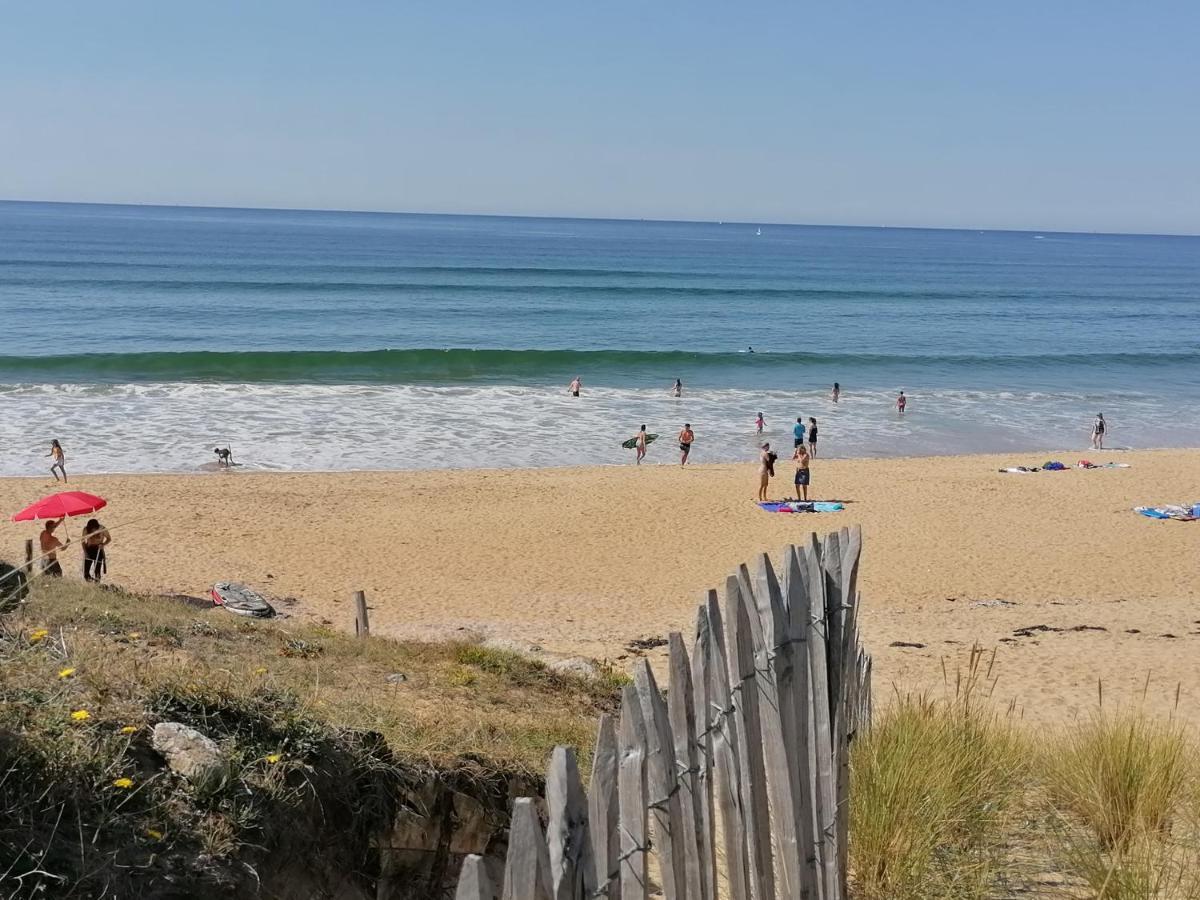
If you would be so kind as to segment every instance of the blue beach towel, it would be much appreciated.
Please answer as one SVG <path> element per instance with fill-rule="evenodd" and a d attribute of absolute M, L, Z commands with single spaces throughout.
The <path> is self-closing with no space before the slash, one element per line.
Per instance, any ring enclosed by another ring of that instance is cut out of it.
<path fill-rule="evenodd" d="M 1169 505 L 1154 507 L 1143 506 L 1135 507 L 1134 511 L 1144 516 L 1154 519 L 1163 520 L 1172 519 L 1180 521 L 1192 521 L 1200 519 L 1200 502 L 1195 504 Z"/>

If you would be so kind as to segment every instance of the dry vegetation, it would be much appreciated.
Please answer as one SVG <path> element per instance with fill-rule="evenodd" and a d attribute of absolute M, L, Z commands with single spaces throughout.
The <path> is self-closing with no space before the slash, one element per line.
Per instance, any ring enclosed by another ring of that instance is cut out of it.
<path fill-rule="evenodd" d="M 32 896 L 39 888 L 59 897 L 132 896 L 157 876 L 155 896 L 201 896 L 195 893 L 161 893 L 164 878 L 210 879 L 213 892 L 225 876 L 212 861 L 243 859 L 286 840 L 295 848 L 301 835 L 347 873 L 365 870 L 369 830 L 386 828 L 406 787 L 429 778 L 485 784 L 502 793 L 513 779 L 535 789 L 549 751 L 558 743 L 590 748 L 597 713 L 614 706 L 622 679 L 615 675 L 588 680 L 556 672 L 519 655 L 470 643 L 432 644 L 357 639 L 331 630 L 239 618 L 222 610 L 42 580 L 22 608 L 0 617 L 0 897 Z M 193 726 L 217 740 L 228 756 L 230 775 L 221 785 L 198 790 L 167 770 L 149 747 L 152 725 L 169 719 Z"/>
<path fill-rule="evenodd" d="M 1019 727 L 976 697 L 986 682 L 978 652 L 949 698 L 898 697 L 853 749 L 851 856 L 855 899 L 918 900 L 922 898 L 1004 898 L 1023 896 L 1109 900 L 1193 900 L 1200 897 L 1200 774 L 1194 737 L 1174 723 L 1131 712 L 1098 712 L 1094 718 L 1035 735 Z"/>
<path fill-rule="evenodd" d="M 136 884 L 179 877 L 179 898 L 205 884 L 213 895 L 228 888 L 218 862 L 258 858 L 282 839 L 303 850 L 306 841 L 347 873 L 368 872 L 378 863 L 365 858 L 368 831 L 386 826 L 406 788 L 427 778 L 523 778 L 535 786 L 550 748 L 559 743 L 590 749 L 598 711 L 614 708 L 621 676 L 588 680 L 553 672 L 534 660 L 474 643 L 428 644 L 355 638 L 323 629 L 241 619 L 222 611 L 60 583 L 40 584 L 24 607 L 0 618 L 0 896 L 138 896 Z M 988 676 L 981 653 L 945 698 L 896 697 L 854 746 L 851 830 L 852 895 L 863 900 L 1042 897 L 1136 900 L 1200 898 L 1200 785 L 1194 737 L 1170 722 L 1112 712 L 1033 736 L 983 700 Z M 230 778 L 200 791 L 165 770 L 149 746 L 149 728 L 167 718 L 196 726 L 218 740 L 230 758 Z"/>

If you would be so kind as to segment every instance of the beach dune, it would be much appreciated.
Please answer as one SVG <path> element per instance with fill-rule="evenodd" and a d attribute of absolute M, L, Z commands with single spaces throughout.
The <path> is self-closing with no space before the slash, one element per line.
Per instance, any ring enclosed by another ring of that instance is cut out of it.
<path fill-rule="evenodd" d="M 840 514 L 769 514 L 755 506 L 756 478 L 753 465 L 660 465 L 558 469 L 341 473 L 78 476 L 70 486 L 99 493 L 111 502 L 100 518 L 113 530 L 109 580 L 138 591 L 202 595 L 217 580 L 243 580 L 271 597 L 289 614 L 341 628 L 352 627 L 351 591 L 366 590 L 375 634 L 440 638 L 482 634 L 569 655 L 583 654 L 628 663 L 630 640 L 692 629 L 696 603 L 737 565 L 815 532 L 861 524 L 865 540 L 861 577 L 864 637 L 877 660 L 876 690 L 940 690 L 975 642 L 996 651 L 994 696 L 1029 719 L 1083 715 L 1095 707 L 1101 678 L 1107 703 L 1136 702 L 1158 710 L 1172 709 L 1179 684 L 1181 716 L 1194 719 L 1200 695 L 1200 523 L 1157 522 L 1135 515 L 1134 504 L 1200 500 L 1200 450 L 1087 453 L 1094 461 L 1121 460 L 1131 468 L 1014 475 L 997 473 L 1014 458 L 985 456 L 815 461 L 812 496 L 846 502 Z M 0 479 L 0 508 L 9 513 L 55 489 L 48 477 Z M 35 526 L 7 523 L 0 555 L 19 560 L 24 538 L 36 536 Z M 791 494 L 791 466 L 781 460 L 772 495 Z M 1025 454 L 1019 462 L 1055 457 L 1072 464 L 1081 453 Z M 78 570 L 78 546 L 71 546 L 63 563 L 70 574 Z"/>

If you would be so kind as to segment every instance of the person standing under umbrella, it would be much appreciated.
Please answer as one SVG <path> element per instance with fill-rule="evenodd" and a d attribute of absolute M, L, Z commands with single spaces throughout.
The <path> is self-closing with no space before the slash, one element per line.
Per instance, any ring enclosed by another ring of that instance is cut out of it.
<path fill-rule="evenodd" d="M 63 518 L 55 520 L 47 520 L 40 535 L 40 547 L 42 559 L 42 571 L 44 575 L 55 577 L 62 577 L 63 571 L 57 557 L 57 552 L 66 548 L 70 542 L 69 538 L 65 543 L 59 540 L 54 532 L 58 525 L 62 524 Z"/>
<path fill-rule="evenodd" d="M 63 484 L 67 482 L 67 474 L 65 470 L 65 454 L 58 439 L 52 440 L 51 450 L 49 457 L 53 460 L 50 470 L 57 483 L 59 480 L 59 472 L 61 472 Z"/>
<path fill-rule="evenodd" d="M 83 552 L 83 576 L 85 581 L 99 583 L 106 572 L 106 558 L 105 547 L 112 542 L 110 534 L 97 519 L 93 518 L 88 520 L 83 530 L 82 544 Z"/>

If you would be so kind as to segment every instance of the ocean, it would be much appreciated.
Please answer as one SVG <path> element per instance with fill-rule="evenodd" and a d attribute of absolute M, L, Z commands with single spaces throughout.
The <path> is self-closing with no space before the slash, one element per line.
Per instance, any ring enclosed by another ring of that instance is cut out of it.
<path fill-rule="evenodd" d="M 696 430 L 695 462 L 753 460 L 760 439 L 790 447 L 795 418 L 818 418 L 823 456 L 891 456 L 1007 450 L 1015 463 L 1040 463 L 1039 449 L 1087 447 L 1091 418 L 1104 411 L 1112 444 L 1125 447 L 1200 446 L 1200 237 L 1183 237 L 669 222 L 116 206 L 0 202 L 0 475 L 43 473 L 51 437 L 62 441 L 74 472 L 187 472 L 213 467 L 213 446 L 229 446 L 247 467 L 282 470 L 540 466 L 631 463 L 633 454 L 618 447 L 643 424 L 664 438 L 650 448 L 650 462 L 675 462 L 674 435 L 686 421 Z M 903 419 L 893 409 L 900 389 L 910 398 Z M 571 398 L 565 387 L 578 374 L 583 396 Z M 763 439 L 753 432 L 759 410 L 768 422 Z M 843 390 L 839 405 L 828 398 L 835 380 Z M 675 378 L 683 380 L 683 397 L 669 396 Z"/>

